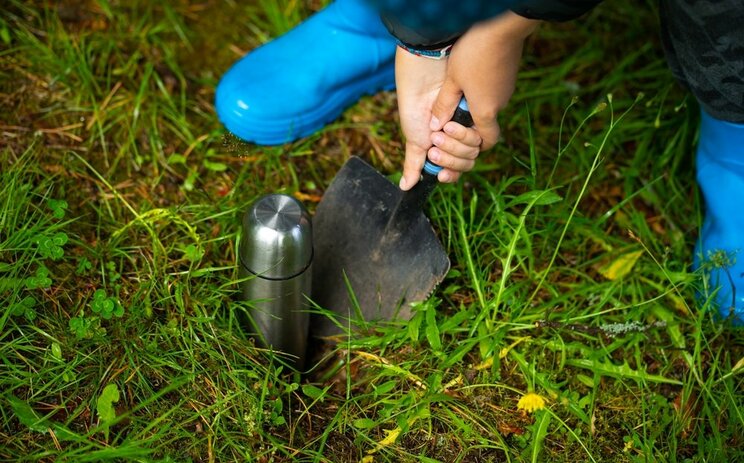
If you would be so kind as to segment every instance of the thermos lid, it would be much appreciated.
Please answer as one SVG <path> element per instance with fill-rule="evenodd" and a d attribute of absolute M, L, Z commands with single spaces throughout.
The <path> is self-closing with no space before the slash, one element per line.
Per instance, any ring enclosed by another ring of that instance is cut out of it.
<path fill-rule="evenodd" d="M 287 279 L 295 277 L 305 271 L 311 263 L 313 255 L 311 223 L 310 216 L 302 204 L 291 196 L 280 194 L 270 194 L 257 200 L 244 215 L 242 221 L 243 233 L 240 246 L 240 263 L 250 272 L 267 279 Z"/>

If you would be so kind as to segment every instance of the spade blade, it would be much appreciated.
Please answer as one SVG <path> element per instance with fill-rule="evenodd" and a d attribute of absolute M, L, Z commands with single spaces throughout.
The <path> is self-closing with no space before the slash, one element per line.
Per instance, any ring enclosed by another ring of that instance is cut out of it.
<path fill-rule="evenodd" d="M 411 315 L 410 303 L 425 300 L 443 279 L 450 268 L 448 256 L 420 206 L 404 214 L 398 212 L 406 194 L 372 167 L 357 157 L 352 157 L 340 170 L 317 207 L 313 221 L 314 251 L 312 300 L 323 308 L 333 311 L 337 320 L 346 328 L 350 320 L 357 320 L 360 313 L 366 323 L 380 320 L 409 319 Z M 310 325 L 313 336 L 321 337 L 339 334 L 344 331 L 327 316 L 317 314 Z"/>

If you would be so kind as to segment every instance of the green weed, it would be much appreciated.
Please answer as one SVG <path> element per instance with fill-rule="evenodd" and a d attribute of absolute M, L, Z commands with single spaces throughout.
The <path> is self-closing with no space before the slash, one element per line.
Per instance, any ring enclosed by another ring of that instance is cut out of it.
<path fill-rule="evenodd" d="M 324 2 L 57 2 L 12 1 L 0 12 L 0 98 L 4 106 L 0 131 L 0 461 L 445 461 L 736 461 L 743 458 L 742 376 L 744 352 L 741 331 L 714 321 L 707 302 L 694 298 L 702 283 L 689 271 L 694 240 L 703 217 L 691 173 L 698 115 L 691 98 L 675 84 L 662 58 L 652 2 L 608 2 L 577 22 L 545 25 L 529 41 L 517 91 L 500 119 L 506 140 L 480 158 L 477 168 L 457 184 L 439 186 L 427 212 L 454 262 L 451 272 L 432 298 L 415 306 L 412 321 L 375 324 L 319 353 L 308 372 L 294 372 L 274 353 L 256 346 L 240 328 L 239 314 L 251 305 L 239 299 L 236 251 L 240 213 L 265 192 L 284 192 L 302 199 L 311 211 L 346 158 L 356 153 L 393 178 L 403 159 L 393 93 L 366 97 L 320 133 L 281 147 L 257 147 L 225 134 L 213 113 L 212 100 L 218 78 L 241 53 L 290 29 Z M 516 405 L 528 391 L 545 399 L 544 408 L 527 412 Z"/>

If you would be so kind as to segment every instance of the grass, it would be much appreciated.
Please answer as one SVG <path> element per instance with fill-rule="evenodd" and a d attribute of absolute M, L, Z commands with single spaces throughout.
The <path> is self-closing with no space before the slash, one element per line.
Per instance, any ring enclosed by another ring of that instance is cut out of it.
<path fill-rule="evenodd" d="M 431 299 L 417 306 L 410 324 L 384 324 L 343 341 L 306 375 L 294 372 L 245 337 L 235 315 L 249 306 L 237 300 L 236 244 L 241 210 L 264 192 L 295 194 L 312 209 L 349 154 L 358 154 L 393 177 L 403 164 L 394 93 L 366 97 L 318 135 L 280 147 L 257 147 L 226 135 L 214 116 L 212 100 L 218 77 L 240 54 L 281 33 L 321 5 L 317 2 L 241 2 L 10 2 L 0 14 L 0 133 L 0 461 L 443 461 L 737 461 L 743 459 L 742 376 L 743 340 L 741 331 L 714 321 L 707 304 L 694 298 L 701 276 L 690 272 L 691 252 L 702 217 L 692 169 L 698 114 L 693 100 L 677 85 L 663 63 L 652 2 L 607 2 L 576 23 L 545 25 L 529 41 L 517 91 L 501 118 L 505 139 L 460 184 L 440 187 L 428 212 L 453 261 L 452 271 Z M 527 414 L 516 406 L 527 391 L 546 398 L 546 408 Z"/>

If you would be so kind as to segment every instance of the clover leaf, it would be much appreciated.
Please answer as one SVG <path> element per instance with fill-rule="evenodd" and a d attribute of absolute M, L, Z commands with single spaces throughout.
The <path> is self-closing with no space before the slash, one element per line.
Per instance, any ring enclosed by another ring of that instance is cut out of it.
<path fill-rule="evenodd" d="M 113 262 L 106 262 L 105 266 L 108 272 L 109 281 L 114 282 L 120 279 L 121 278 L 121 274 L 117 272 L 117 268 L 115 263 Z"/>
<path fill-rule="evenodd" d="M 105 319 L 110 319 L 114 316 L 119 317 L 123 315 L 124 311 L 123 307 L 118 302 L 115 298 L 107 296 L 106 292 L 102 289 L 97 289 L 94 294 L 93 300 L 91 304 L 91 309 Z"/>
<path fill-rule="evenodd" d="M 47 202 L 48 206 L 52 211 L 53 217 L 57 219 L 61 219 L 65 216 L 65 211 L 68 207 L 68 203 L 64 200 L 50 199 Z"/>
<path fill-rule="evenodd" d="M 90 260 L 89 260 L 85 257 L 84 257 L 80 259 L 80 260 L 77 267 L 76 272 L 77 275 L 82 275 L 86 273 L 87 271 L 91 270 L 93 266 Z"/>
<path fill-rule="evenodd" d="M 15 316 L 25 316 L 29 321 L 33 321 L 36 317 L 36 313 L 34 309 L 33 309 L 36 304 L 36 300 L 31 296 L 27 296 L 19 302 L 11 306 L 11 314 Z"/>
<path fill-rule="evenodd" d="M 92 334 L 89 329 L 92 321 L 86 319 L 83 317 L 74 317 L 69 320 L 68 325 L 70 329 L 75 335 L 79 339 L 88 338 L 92 336 Z"/>
<path fill-rule="evenodd" d="M 52 280 L 48 277 L 49 271 L 44 265 L 40 265 L 37 269 L 34 276 L 29 277 L 25 279 L 25 284 L 28 289 L 47 288 L 51 286 Z"/>
<path fill-rule="evenodd" d="M 45 258 L 50 258 L 53 260 L 58 260 L 65 254 L 62 246 L 68 242 L 68 237 L 64 232 L 59 232 L 52 236 L 44 235 L 39 236 L 36 240 L 40 254 Z"/>

